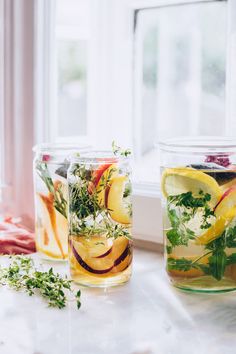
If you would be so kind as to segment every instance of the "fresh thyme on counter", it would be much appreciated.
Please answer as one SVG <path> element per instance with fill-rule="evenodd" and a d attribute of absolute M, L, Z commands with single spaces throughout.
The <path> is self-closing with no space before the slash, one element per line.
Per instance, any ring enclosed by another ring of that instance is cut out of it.
<path fill-rule="evenodd" d="M 55 273 L 51 267 L 48 271 L 41 271 L 36 268 L 32 259 L 33 258 L 22 256 L 12 256 L 10 265 L 6 267 L 0 266 L 0 285 L 19 291 L 24 291 L 30 296 L 38 294 L 39 295 L 46 300 L 49 306 L 61 309 L 67 305 L 68 299 L 66 293 L 67 292 L 72 295 L 76 301 L 78 310 L 81 306 L 80 299 L 80 291 L 74 293 L 71 286 L 72 281 Z"/>

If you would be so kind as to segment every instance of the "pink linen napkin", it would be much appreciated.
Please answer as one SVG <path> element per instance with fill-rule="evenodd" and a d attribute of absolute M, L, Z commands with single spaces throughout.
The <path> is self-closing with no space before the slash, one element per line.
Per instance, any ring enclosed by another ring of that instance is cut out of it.
<path fill-rule="evenodd" d="M 36 252 L 35 242 L 35 238 L 34 233 L 30 232 L 27 228 L 19 223 L 20 220 L 15 218 L 9 217 L 5 217 L 4 221 L 0 221 L 0 254 L 28 254 Z"/>

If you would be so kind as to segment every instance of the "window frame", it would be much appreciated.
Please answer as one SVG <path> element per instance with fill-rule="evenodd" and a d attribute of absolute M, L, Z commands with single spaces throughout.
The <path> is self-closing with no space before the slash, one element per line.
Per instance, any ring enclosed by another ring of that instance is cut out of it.
<path fill-rule="evenodd" d="M 137 92 L 133 92 L 138 86 L 135 80 L 135 69 L 133 65 L 135 32 L 138 12 L 145 9 L 197 3 L 207 3 L 221 0 L 108 0 L 92 1 L 96 9 L 92 22 L 95 30 L 90 49 L 90 58 L 96 58 L 96 61 L 89 59 L 88 92 L 88 114 L 89 136 L 81 141 L 97 146 L 100 133 L 106 131 L 108 136 L 103 136 L 103 140 L 110 140 L 110 135 L 121 144 L 127 147 L 132 137 L 132 126 L 137 115 L 137 108 L 135 108 L 135 95 L 137 98 Z M 133 201 L 134 205 L 134 221 L 133 234 L 138 239 L 162 243 L 162 232 L 161 211 L 160 190 L 159 185 L 147 183 L 134 183 Z M 53 112 L 55 113 L 55 96 L 52 97 L 53 87 L 45 84 L 49 79 L 55 82 L 54 60 L 52 54 L 48 61 L 44 59 L 44 63 L 39 61 L 37 65 L 37 73 L 44 72 L 43 79 L 39 78 L 40 84 L 39 92 L 36 92 L 36 127 L 40 130 L 40 134 L 36 134 L 35 138 L 37 142 L 45 140 L 52 140 Z M 39 43 L 36 48 L 36 63 L 39 53 L 46 52 L 51 46 L 53 38 L 48 32 L 52 33 L 52 29 L 55 24 L 55 16 L 49 17 L 53 7 L 55 8 L 55 0 L 50 1 L 44 0 L 36 0 L 37 16 L 36 31 L 39 35 L 37 39 Z M 227 98 L 226 107 L 232 107 L 227 109 L 226 125 L 229 133 L 233 131 L 229 128 L 233 124 L 232 105 L 233 99 Z M 228 16 L 231 20 L 228 26 L 228 34 L 231 35 L 232 18 L 232 10 L 236 17 L 236 6 L 232 0 L 227 0 Z M 227 69 L 227 89 L 228 97 L 232 95 L 232 83 L 228 84 L 228 79 L 232 70 Z M 122 140 L 117 139 L 124 126 L 126 127 Z M 229 61 L 228 56 L 232 57 L 232 49 L 228 49 L 227 56 L 227 66 Z M 46 39 L 46 47 L 44 52 L 42 47 Z M 93 125 L 95 117 L 99 124 Z M 109 116 L 109 129 L 104 129 L 108 123 Z M 117 16 L 123 20 L 117 21 Z M 42 115 L 45 119 L 42 125 Z M 98 47 L 98 40 L 102 41 Z M 126 106 L 122 105 L 122 102 L 126 102 Z M 42 15 L 46 20 L 42 21 Z M 58 139 L 63 142 L 66 139 Z M 122 72 L 121 67 L 126 69 Z M 100 68 L 99 73 L 96 67 Z M 107 17 L 111 20 L 106 21 Z M 231 57 L 231 66 L 233 61 Z M 43 24 L 43 36 L 42 31 Z"/>

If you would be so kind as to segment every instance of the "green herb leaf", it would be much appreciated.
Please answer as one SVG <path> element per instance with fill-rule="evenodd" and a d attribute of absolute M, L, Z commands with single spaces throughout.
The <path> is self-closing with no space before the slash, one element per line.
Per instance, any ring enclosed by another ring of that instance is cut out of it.
<path fill-rule="evenodd" d="M 115 156 L 116 155 L 122 156 L 126 157 L 130 155 L 131 155 L 131 150 L 129 149 L 125 149 L 125 150 L 120 147 L 121 146 L 116 145 L 115 141 L 113 141 L 112 144 L 112 150 Z"/>
<path fill-rule="evenodd" d="M 194 266 L 192 260 L 187 259 L 183 257 L 178 259 L 170 257 L 169 259 L 168 257 L 167 268 L 169 270 L 173 270 L 188 271 L 192 268 L 197 266 Z"/>
<path fill-rule="evenodd" d="M 209 265 L 210 273 L 215 279 L 220 280 L 221 280 L 224 274 L 227 262 L 227 256 L 225 252 L 223 250 L 219 249 L 215 251 L 214 251 L 210 257 L 209 258 Z"/>
<path fill-rule="evenodd" d="M 38 294 L 45 299 L 50 307 L 55 307 L 60 309 L 65 307 L 68 301 L 65 290 L 72 294 L 71 281 L 64 277 L 65 278 L 54 272 L 52 268 L 47 271 L 41 271 L 36 268 L 32 259 L 33 258 L 22 256 L 11 257 L 12 261 L 8 267 L 0 266 L 0 285 L 19 291 L 24 291 L 30 296 Z M 80 297 L 80 290 L 74 296 L 78 304 Z"/>
<path fill-rule="evenodd" d="M 235 264 L 236 262 L 236 253 L 233 253 L 227 257 L 227 262 L 226 260 L 227 265 Z"/>

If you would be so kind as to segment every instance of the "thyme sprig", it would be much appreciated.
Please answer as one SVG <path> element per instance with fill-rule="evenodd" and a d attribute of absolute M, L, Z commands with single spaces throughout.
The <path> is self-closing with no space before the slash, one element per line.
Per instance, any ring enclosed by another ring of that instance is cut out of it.
<path fill-rule="evenodd" d="M 71 235 L 78 235 L 88 237 L 95 235 L 102 235 L 107 238 L 111 238 L 115 239 L 122 236 L 131 239 L 130 233 L 127 227 L 116 223 L 111 220 L 109 213 L 109 209 L 104 205 L 99 202 L 99 194 L 105 191 L 110 185 L 113 174 L 113 169 L 110 169 L 106 177 L 102 176 L 99 184 L 99 188 L 95 187 L 93 183 L 94 182 L 93 171 L 92 167 L 90 168 L 84 165 L 76 164 L 71 172 L 75 177 L 75 181 L 69 183 L 69 192 L 70 206 L 69 204 L 70 215 L 69 230 Z M 130 195 L 131 191 L 130 185 L 128 189 L 125 192 L 127 198 Z"/>
<path fill-rule="evenodd" d="M 127 156 L 131 155 L 131 150 L 129 149 L 123 149 L 114 142 L 116 141 L 112 141 L 112 150 L 114 154 L 114 155 L 118 156 L 129 157 Z"/>
<path fill-rule="evenodd" d="M 0 285 L 19 291 L 25 292 L 30 296 L 37 294 L 47 301 L 49 307 L 53 307 L 61 309 L 67 305 L 68 300 L 66 292 L 68 292 L 73 296 L 76 301 L 78 310 L 81 306 L 80 297 L 81 295 L 80 290 L 75 293 L 72 289 L 71 285 L 72 281 L 55 273 L 51 267 L 48 271 L 42 271 L 37 269 L 32 258 L 24 256 L 12 256 L 10 264 L 6 267 L 0 266 Z"/>

